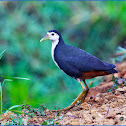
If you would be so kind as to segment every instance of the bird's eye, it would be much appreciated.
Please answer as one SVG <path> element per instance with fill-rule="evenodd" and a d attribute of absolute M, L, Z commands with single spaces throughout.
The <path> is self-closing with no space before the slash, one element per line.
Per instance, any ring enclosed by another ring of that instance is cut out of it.
<path fill-rule="evenodd" d="M 54 33 L 50 34 L 53 36 L 54 36 Z"/>

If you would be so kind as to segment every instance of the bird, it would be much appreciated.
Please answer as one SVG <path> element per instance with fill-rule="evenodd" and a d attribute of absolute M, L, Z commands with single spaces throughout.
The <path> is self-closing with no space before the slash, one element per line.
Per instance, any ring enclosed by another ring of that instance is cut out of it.
<path fill-rule="evenodd" d="M 116 66 L 112 64 L 108 63 L 105 62 L 94 56 L 79 48 L 65 44 L 65 43 L 60 33 L 56 30 L 51 30 L 47 32 L 46 36 L 41 39 L 40 42 L 42 42 L 46 40 L 51 40 L 52 42 L 51 52 L 52 58 L 57 67 L 63 71 L 65 73 L 71 77 L 77 80 L 80 84 L 82 88 L 82 91 L 78 96 L 71 104 L 71 105 L 63 109 L 57 110 L 58 111 L 64 110 L 68 110 L 75 106 L 76 103 L 80 100 L 81 100 L 80 104 L 82 104 L 84 101 L 86 96 L 87 96 L 89 89 L 89 88 L 85 80 L 88 79 L 90 79 L 98 76 L 102 76 L 110 74 L 117 73 L 118 71 L 114 69 Z"/>

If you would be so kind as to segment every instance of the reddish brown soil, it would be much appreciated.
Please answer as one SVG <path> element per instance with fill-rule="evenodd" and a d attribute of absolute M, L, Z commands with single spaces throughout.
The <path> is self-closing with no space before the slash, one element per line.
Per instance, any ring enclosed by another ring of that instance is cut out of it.
<path fill-rule="evenodd" d="M 126 83 L 121 83 L 121 80 L 118 80 L 120 84 L 116 90 L 114 91 L 108 92 L 108 89 L 112 89 L 112 86 L 114 82 L 112 80 L 112 75 L 109 75 L 105 77 L 105 81 L 96 87 L 92 88 L 90 88 L 89 92 L 86 98 L 84 103 L 80 105 L 76 106 L 71 109 L 67 111 L 63 111 L 59 113 L 50 111 L 51 110 L 45 110 L 45 116 L 42 117 L 36 116 L 32 118 L 30 118 L 27 116 L 22 115 L 23 120 L 25 125 L 30 124 L 40 125 L 43 121 L 48 120 L 53 118 L 54 119 L 52 123 L 51 122 L 50 122 L 46 124 L 50 124 L 54 123 L 54 124 L 58 123 L 60 125 L 99 125 L 126 125 Z M 119 73 L 114 74 L 115 77 L 120 77 L 126 79 L 126 61 L 118 65 L 117 70 L 118 68 Z M 11 122 L 10 115 L 12 115 L 16 116 L 17 115 L 12 112 L 8 112 L 8 113 L 3 114 L 1 122 L 3 123 L 1 124 L 6 124 L 7 121 Z"/>

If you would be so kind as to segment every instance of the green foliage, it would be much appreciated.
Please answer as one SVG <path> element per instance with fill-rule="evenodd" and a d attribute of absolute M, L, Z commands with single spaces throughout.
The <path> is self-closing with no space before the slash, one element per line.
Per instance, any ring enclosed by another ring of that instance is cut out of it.
<path fill-rule="evenodd" d="M 1 98 L 0 102 L 1 106 L 0 104 L 0 113 L 1 117 L 0 120 L 2 117 L 3 105 L 2 92 L 2 88 L 4 84 L 5 81 L 4 78 L 3 79 L 0 75 L 0 100 Z M 1 52 L 0 55 L 0 59 L 1 59 L 5 51 L 5 50 Z"/>
<path fill-rule="evenodd" d="M 23 122 L 21 117 L 15 117 L 11 115 L 11 117 L 12 123 L 9 125 L 23 125 Z"/>
<path fill-rule="evenodd" d="M 115 77 L 113 76 L 112 80 L 114 83 L 112 86 L 112 88 L 110 88 L 109 87 L 108 92 L 113 92 L 111 93 L 115 94 L 115 92 L 119 85 L 122 86 L 126 86 L 126 79 L 125 78 Z"/>
<path fill-rule="evenodd" d="M 46 115 L 46 111 L 44 110 L 48 109 L 43 105 L 45 104 L 40 105 L 40 107 L 36 109 L 37 108 L 32 108 L 31 106 L 27 104 L 22 104 L 24 105 L 17 105 L 13 106 L 6 111 L 6 112 L 10 111 L 15 112 L 15 114 L 11 114 L 10 117 L 12 122 L 10 123 L 11 122 L 6 122 L 6 125 L 21 125 L 28 124 L 28 119 L 35 117 L 45 117 Z M 41 125 L 50 125 L 59 124 L 59 123 L 55 121 L 62 120 L 64 116 L 65 115 L 60 114 L 60 112 L 58 112 L 56 113 L 55 114 L 54 120 L 52 117 L 52 119 L 48 119 L 42 122 Z M 15 107 L 20 107 L 21 109 L 21 111 L 15 111 L 11 109 L 15 108 L 17 108 Z M 24 117 L 25 119 L 25 120 L 23 119 Z M 21 115 L 22 114 L 24 115 Z"/>
<path fill-rule="evenodd" d="M 42 43 L 39 42 L 42 37 L 45 36 L 47 31 L 53 29 L 59 30 L 61 32 L 64 39 L 67 44 L 76 46 L 81 48 L 88 52 L 97 56 L 98 57 L 107 61 L 111 57 L 114 52 L 115 48 L 121 43 L 124 45 L 126 29 L 126 18 L 125 14 L 126 10 L 126 2 L 107 1 L 103 2 L 99 1 L 95 2 L 95 1 L 45 1 L 25 1 L 27 2 L 19 1 L 20 2 L 1 1 L 0 4 L 0 51 L 7 49 L 6 56 L 1 59 L 0 64 L 0 75 L 5 75 L 8 77 L 25 77 L 30 79 L 29 81 L 25 81 L 17 80 L 7 82 L 4 87 L 4 91 L 3 102 L 10 101 L 4 104 L 4 108 L 8 108 L 14 105 L 21 104 L 26 100 L 26 104 L 30 104 L 34 107 L 39 107 L 40 104 L 45 103 L 48 108 L 54 108 L 54 106 L 62 108 L 69 105 L 77 95 L 82 91 L 81 87 L 76 80 L 69 77 L 62 72 L 57 68 L 53 62 L 50 54 L 51 42 L 49 41 Z M 91 80 L 95 83 L 90 84 L 95 87 L 100 81 Z M 88 83 L 91 81 L 89 79 Z"/>
<path fill-rule="evenodd" d="M 1 98 L 0 102 L 1 106 L 0 104 L 0 114 L 2 119 L 3 109 L 3 104 L 4 106 L 3 99 L 3 85 L 4 85 L 6 81 L 11 81 L 14 79 L 21 79 L 30 80 L 26 78 L 16 77 L 8 77 L 1 75 L 0 76 L 0 100 Z M 6 112 L 6 113 L 11 110 L 18 107 L 21 107 L 21 105 L 13 105 L 15 106 L 11 106 Z M 5 50 L 1 52 L 0 55 L 0 59 L 1 59 L 5 51 Z M 11 79 L 12 80 L 10 80 L 10 79 Z"/>
<path fill-rule="evenodd" d="M 58 112 L 57 114 L 56 114 L 54 119 L 48 119 L 42 122 L 41 125 L 58 125 L 60 123 L 55 121 L 62 120 L 64 116 L 59 114 Z"/>
<path fill-rule="evenodd" d="M 112 59 L 114 63 L 118 62 L 122 62 L 126 57 L 126 49 L 121 47 L 120 45 L 117 49 L 116 53 L 115 58 L 112 58 Z"/>
<path fill-rule="evenodd" d="M 32 118 L 34 116 L 45 116 L 45 113 L 43 113 L 47 108 L 43 105 L 45 104 L 40 105 L 40 107 L 36 109 L 37 108 L 32 108 L 30 105 L 26 104 L 27 105 L 23 104 L 22 106 L 22 110 L 24 110 L 24 115 L 30 115 L 28 116 Z"/>
<path fill-rule="evenodd" d="M 49 120 L 45 120 L 45 121 L 40 124 L 42 125 L 54 125 L 54 121 L 55 123 L 54 119 L 47 119 Z"/>
<path fill-rule="evenodd" d="M 113 75 L 113 80 L 114 84 L 119 85 L 126 85 L 126 79 L 125 78 L 115 77 Z"/>

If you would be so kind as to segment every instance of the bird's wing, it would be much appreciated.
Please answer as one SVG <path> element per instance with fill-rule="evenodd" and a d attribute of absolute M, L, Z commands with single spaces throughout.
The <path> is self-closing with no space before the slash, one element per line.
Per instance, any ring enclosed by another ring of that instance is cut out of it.
<path fill-rule="evenodd" d="M 67 63 L 74 67 L 80 71 L 82 72 L 86 72 L 96 70 L 107 70 L 111 69 L 115 67 L 115 65 L 107 63 L 106 63 L 102 61 L 96 57 L 78 48 L 75 47 L 71 47 L 69 51 L 66 58 Z"/>

